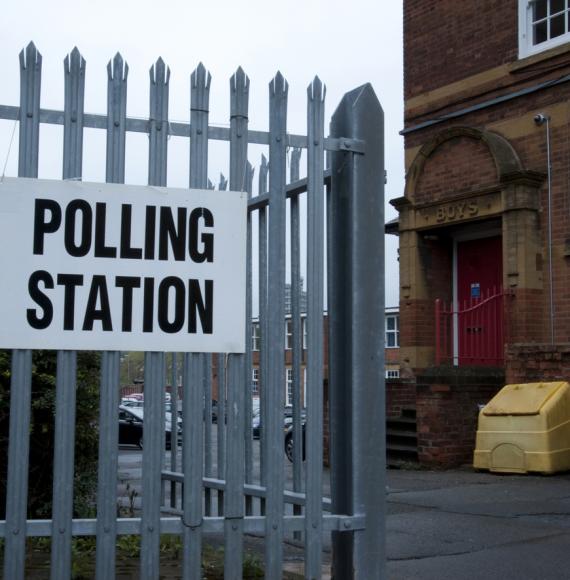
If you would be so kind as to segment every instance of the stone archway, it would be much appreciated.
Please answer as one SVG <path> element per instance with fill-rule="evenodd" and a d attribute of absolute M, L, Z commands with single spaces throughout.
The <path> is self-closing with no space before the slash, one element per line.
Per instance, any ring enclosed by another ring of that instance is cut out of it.
<path fill-rule="evenodd" d="M 496 133 L 471 127 L 451 127 L 440 132 L 423 144 L 409 168 L 406 177 L 405 195 L 393 202 L 400 215 L 399 223 L 400 245 L 400 288 L 403 366 L 418 369 L 433 364 L 433 317 L 434 281 L 428 276 L 435 260 L 433 234 L 447 231 L 451 228 L 462 228 L 468 224 L 472 228 L 484 227 L 490 220 L 499 221 L 503 240 L 503 286 L 514 291 L 517 295 L 515 319 L 511 339 L 516 339 L 518 328 L 528 337 L 528 329 L 523 330 L 527 319 L 538 316 L 530 306 L 542 288 L 541 256 L 542 252 L 539 215 L 541 187 L 545 178 L 544 174 L 526 170 L 513 146 L 507 139 Z M 405 331 L 406 318 L 410 327 Z M 440 268 L 449 267 L 440 262 Z"/>
<path fill-rule="evenodd" d="M 410 201 L 414 200 L 418 184 L 430 159 L 440 150 L 443 145 L 453 140 L 461 140 L 470 141 L 488 151 L 496 170 L 497 184 L 507 181 L 514 176 L 525 172 L 519 157 L 510 143 L 502 136 L 493 132 L 470 127 L 459 126 L 446 129 L 436 135 L 422 146 L 411 165 L 407 173 L 404 197 Z"/>

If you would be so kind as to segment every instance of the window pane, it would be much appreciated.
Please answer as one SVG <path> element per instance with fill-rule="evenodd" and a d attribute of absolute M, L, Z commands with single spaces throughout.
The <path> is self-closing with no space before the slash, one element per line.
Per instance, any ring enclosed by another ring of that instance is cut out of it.
<path fill-rule="evenodd" d="M 394 330 L 395 328 L 395 318 L 391 316 L 390 316 L 386 318 L 386 324 L 387 330 Z"/>
<path fill-rule="evenodd" d="M 546 41 L 547 39 L 547 20 L 533 26 L 533 44 L 536 45 Z"/>
<path fill-rule="evenodd" d="M 395 347 L 395 335 L 392 333 L 390 333 L 386 335 L 387 347 Z"/>
<path fill-rule="evenodd" d="M 564 34 L 565 32 L 565 13 L 555 17 L 550 20 L 550 38 L 555 38 Z"/>
<path fill-rule="evenodd" d="M 546 17 L 547 15 L 547 0 L 536 0 L 533 4 L 533 22 Z"/>
<path fill-rule="evenodd" d="M 553 15 L 558 13 L 564 10 L 565 8 L 565 0 L 551 0 L 550 7 L 550 15 Z"/>

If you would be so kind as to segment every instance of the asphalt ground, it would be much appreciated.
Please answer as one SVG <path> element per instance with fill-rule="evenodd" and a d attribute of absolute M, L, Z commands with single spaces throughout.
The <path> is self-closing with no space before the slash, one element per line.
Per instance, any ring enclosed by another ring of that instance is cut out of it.
<path fill-rule="evenodd" d="M 452 471 L 388 471 L 389 492 L 387 498 L 387 569 L 390 580 L 502 579 L 557 580 L 570 578 L 570 473 L 551 476 L 477 474 L 470 468 Z"/>
<path fill-rule="evenodd" d="M 409 467 L 398 470 L 390 469 L 387 473 L 386 561 L 387 580 L 480 580 L 535 580 L 570 580 L 570 473 L 551 476 L 527 475 L 502 475 L 474 472 L 470 467 L 447 471 L 429 471 Z M 134 450 L 122 450 L 120 456 L 120 475 L 124 482 L 129 481 L 131 489 L 139 489 L 141 452 Z M 302 577 L 304 551 L 289 540 L 284 547 L 285 569 Z M 324 537 L 323 578 L 330 577 L 330 537 Z M 251 537 L 245 539 L 248 549 L 263 555 L 263 539 Z M 222 538 L 213 538 L 212 542 L 221 542 Z"/>

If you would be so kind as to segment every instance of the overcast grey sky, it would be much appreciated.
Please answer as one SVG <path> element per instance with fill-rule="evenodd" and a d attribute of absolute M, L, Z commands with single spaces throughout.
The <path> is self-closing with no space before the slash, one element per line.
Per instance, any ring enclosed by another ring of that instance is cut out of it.
<path fill-rule="evenodd" d="M 189 76 L 199 62 L 203 62 L 212 75 L 210 124 L 228 125 L 229 79 L 240 65 L 250 77 L 250 129 L 268 130 L 268 83 L 279 69 L 289 83 L 288 132 L 306 134 L 306 88 L 316 74 L 326 85 L 326 123 L 344 93 L 368 81 L 373 85 L 385 112 L 386 163 L 388 182 L 386 190 L 386 220 L 396 215 L 388 200 L 402 195 L 404 184 L 403 140 L 398 133 L 403 124 L 402 45 L 402 1 L 368 0 L 291 0 L 277 3 L 272 0 L 211 0 L 207 2 L 172 0 L 153 2 L 146 0 L 30 0 L 20 3 L 10 2 L 3 6 L 0 22 L 0 105 L 18 105 L 19 83 L 18 54 L 32 39 L 43 56 L 41 107 L 63 109 L 63 59 L 76 45 L 87 62 L 85 109 L 89 113 L 106 113 L 106 64 L 118 50 L 129 65 L 127 116 L 148 117 L 148 70 L 158 57 L 162 57 L 171 69 L 170 92 L 170 119 L 189 121 Z M 61 127 L 42 126 L 40 137 L 40 177 L 54 179 L 61 178 Z M 105 139 L 102 131 L 86 130 L 83 179 L 103 182 L 105 169 Z M 188 182 L 187 143 L 172 139 L 169 150 L 169 186 L 186 187 Z M 127 183 L 144 184 L 147 178 L 146 160 L 141 163 L 136 142 L 144 146 L 144 135 L 134 135 L 127 140 L 126 179 Z M 386 305 L 398 305 L 397 238 L 386 236 Z M 17 140 L 7 156 L 14 123 L 0 120 L 0 173 L 6 164 L 6 175 L 17 175 Z M 217 157 L 215 143 L 210 162 L 210 178 L 215 179 L 221 171 L 227 173 L 222 152 Z M 251 148 L 250 159 L 257 166 L 261 151 Z"/>

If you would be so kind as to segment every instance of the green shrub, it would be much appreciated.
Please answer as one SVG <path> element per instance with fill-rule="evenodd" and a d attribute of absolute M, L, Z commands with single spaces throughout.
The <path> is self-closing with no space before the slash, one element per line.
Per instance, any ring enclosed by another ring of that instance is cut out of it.
<path fill-rule="evenodd" d="M 28 498 L 28 517 L 32 519 L 51 518 L 55 419 L 56 384 L 56 351 L 34 351 L 32 361 L 32 390 Z M 90 517 L 95 514 L 94 499 L 97 482 L 99 380 L 99 352 L 82 351 L 77 354 L 77 390 L 75 450 L 74 503 L 74 517 Z M 0 351 L 0 519 L 5 519 L 10 396 L 10 351 Z"/>

